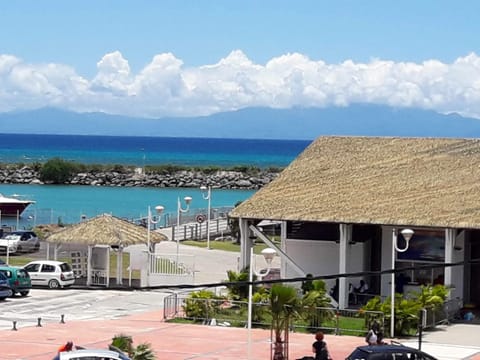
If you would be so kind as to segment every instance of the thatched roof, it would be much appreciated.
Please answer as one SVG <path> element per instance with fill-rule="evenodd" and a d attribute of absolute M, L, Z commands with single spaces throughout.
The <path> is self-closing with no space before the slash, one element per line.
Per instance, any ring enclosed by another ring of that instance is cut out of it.
<path fill-rule="evenodd" d="M 108 214 L 104 214 L 76 224 L 68 226 L 47 236 L 46 241 L 54 243 L 73 243 L 89 245 L 120 245 L 127 246 L 137 244 L 146 244 L 148 233 L 146 228 L 134 224 L 130 222 Z M 150 239 L 152 243 L 162 241 L 168 239 L 163 235 L 151 230 Z"/>
<path fill-rule="evenodd" d="M 349 223 L 378 224 L 464 228 L 480 228 L 480 139 L 389 138 L 369 137 L 319 137 L 274 180 L 232 211 L 231 216 L 249 219 L 259 219 Z"/>

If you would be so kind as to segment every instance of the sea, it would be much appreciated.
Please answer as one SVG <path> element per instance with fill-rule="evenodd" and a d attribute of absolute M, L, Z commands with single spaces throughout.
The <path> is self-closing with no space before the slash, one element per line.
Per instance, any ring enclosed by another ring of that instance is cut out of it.
<path fill-rule="evenodd" d="M 283 140 L 195 138 L 117 136 L 36 135 L 22 134 L 0 134 L 0 163 L 9 163 L 26 164 L 41 163 L 56 157 L 80 163 L 93 164 L 109 164 L 132 165 L 140 167 L 151 165 L 217 166 L 226 168 L 237 166 L 255 166 L 261 168 L 277 167 L 284 168 L 312 142 L 307 140 Z M 179 198 L 185 210 L 184 196 L 193 197 L 188 212 L 181 216 L 195 216 L 200 213 L 206 213 L 208 201 L 199 189 L 187 188 L 109 187 L 53 185 L 32 185 L 0 184 L 0 194 L 35 200 L 19 218 L 0 218 L 1 225 L 19 228 L 31 228 L 39 224 L 54 223 L 69 224 L 104 213 L 132 220 L 140 219 L 147 216 L 149 207 L 153 210 L 159 204 L 166 210 L 158 218 L 159 226 L 168 226 L 177 215 Z M 236 204 L 254 195 L 255 190 L 230 190 L 212 189 L 210 203 L 214 216 L 227 212 Z"/>

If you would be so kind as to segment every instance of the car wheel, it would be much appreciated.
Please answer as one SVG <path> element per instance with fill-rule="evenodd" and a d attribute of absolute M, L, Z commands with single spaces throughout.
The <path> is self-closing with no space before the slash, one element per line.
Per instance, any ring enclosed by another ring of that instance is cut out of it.
<path fill-rule="evenodd" d="M 24 297 L 28 295 L 29 293 L 29 291 L 21 291 L 20 294 L 23 298 Z"/>
<path fill-rule="evenodd" d="M 48 282 L 48 287 L 51 289 L 55 289 L 59 288 L 59 282 L 57 280 L 53 279 Z"/>
<path fill-rule="evenodd" d="M 0 301 L 2 301 L 6 299 L 6 297 L 0 297 Z"/>

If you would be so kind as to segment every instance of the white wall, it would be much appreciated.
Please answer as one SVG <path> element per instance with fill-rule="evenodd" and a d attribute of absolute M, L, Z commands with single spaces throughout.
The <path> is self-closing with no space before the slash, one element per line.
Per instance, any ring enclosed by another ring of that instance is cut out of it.
<path fill-rule="evenodd" d="M 285 244 L 285 249 L 290 258 L 296 262 L 298 266 L 302 268 L 307 275 L 309 273 L 315 276 L 320 275 L 339 274 L 339 245 L 333 241 L 305 240 L 298 240 L 286 239 Z M 350 254 L 351 254 L 347 262 L 348 267 L 347 272 L 356 272 L 364 270 L 364 258 L 362 255 L 364 250 L 364 246 L 361 242 L 351 245 Z M 291 269 L 284 263 L 282 263 L 282 271 L 285 277 L 296 277 L 299 275 Z M 358 284 L 359 279 L 348 279 L 346 283 Z M 327 285 L 331 288 L 334 284 L 335 280 L 327 280 Z"/>

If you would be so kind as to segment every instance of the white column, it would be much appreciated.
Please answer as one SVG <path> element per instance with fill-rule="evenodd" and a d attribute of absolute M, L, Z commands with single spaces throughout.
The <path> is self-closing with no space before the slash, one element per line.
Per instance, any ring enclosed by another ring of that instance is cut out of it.
<path fill-rule="evenodd" d="M 339 256 L 339 273 L 343 274 L 347 273 L 348 249 L 349 244 L 352 238 L 352 224 L 340 224 L 339 227 L 340 231 Z M 338 301 L 340 309 L 344 309 L 348 307 L 348 292 L 347 279 L 344 277 L 339 278 Z"/>
<path fill-rule="evenodd" d="M 445 263 L 453 263 L 453 250 L 455 242 L 455 229 L 446 228 L 445 231 Z M 453 271 L 451 266 L 445 267 L 444 274 L 444 283 L 447 287 L 453 285 L 452 277 Z"/>
<path fill-rule="evenodd" d="M 92 281 L 91 282 L 92 274 L 92 252 L 92 248 L 89 244 L 87 252 L 87 286 L 90 286 Z"/>
<path fill-rule="evenodd" d="M 250 258 L 250 249 L 252 245 L 252 241 L 249 236 L 250 236 L 250 231 L 248 225 L 248 221 L 242 218 L 239 218 L 239 225 L 241 240 L 240 238 L 241 246 L 240 253 L 239 270 L 243 269 L 250 264 L 251 259 Z"/>

